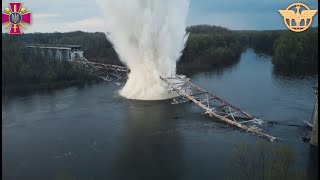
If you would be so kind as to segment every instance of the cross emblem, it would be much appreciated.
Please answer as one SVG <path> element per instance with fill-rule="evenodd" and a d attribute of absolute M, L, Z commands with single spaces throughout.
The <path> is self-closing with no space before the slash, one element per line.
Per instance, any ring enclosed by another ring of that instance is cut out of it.
<path fill-rule="evenodd" d="M 9 4 L 10 6 L 10 10 L 9 8 L 5 8 L 4 12 L 2 12 L 2 24 L 6 24 L 5 29 L 6 29 L 10 26 L 9 34 L 22 34 L 22 32 L 20 28 L 20 26 L 26 29 L 25 25 L 22 23 L 31 24 L 31 13 L 29 12 L 25 12 L 27 11 L 26 8 L 21 8 L 22 4 L 23 3 L 17 2 L 10 2 Z"/>

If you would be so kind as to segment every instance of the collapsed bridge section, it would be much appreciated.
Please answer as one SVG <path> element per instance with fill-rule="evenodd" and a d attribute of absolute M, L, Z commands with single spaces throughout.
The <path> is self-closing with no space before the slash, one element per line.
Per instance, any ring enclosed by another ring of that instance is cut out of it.
<path fill-rule="evenodd" d="M 160 77 L 169 87 L 171 91 L 175 91 L 179 96 L 173 100 L 173 104 L 178 104 L 188 102 L 192 102 L 204 110 L 206 114 L 217 119 L 235 127 L 242 129 L 245 131 L 252 133 L 265 138 L 269 140 L 269 141 L 273 141 L 277 139 L 277 138 L 262 132 L 258 128 L 250 127 L 244 124 L 255 122 L 261 125 L 262 121 L 258 119 L 254 118 L 254 117 L 222 99 L 203 89 L 193 83 L 187 78 L 180 76 L 176 76 L 174 77 L 168 77 L 166 78 Z"/>
<path fill-rule="evenodd" d="M 255 126 L 248 126 L 249 123 L 262 124 L 261 120 L 255 118 L 248 113 L 233 105 L 213 94 L 193 83 L 189 79 L 182 76 L 176 76 L 172 77 L 160 77 L 168 86 L 170 90 L 178 94 L 179 96 L 173 99 L 173 104 L 178 104 L 188 102 L 192 102 L 204 110 L 207 115 L 228 124 L 241 129 L 245 131 L 265 138 L 270 141 L 273 141 L 279 138 L 263 133 L 260 129 Z M 90 74 L 94 75 L 108 81 L 126 79 L 129 71 L 126 67 L 122 66 L 113 65 L 93 62 L 89 61 L 83 57 L 83 58 L 73 60 L 72 62 L 76 65 L 85 67 L 86 71 Z"/>
<path fill-rule="evenodd" d="M 122 66 L 108 64 L 100 63 L 93 62 L 89 61 L 83 57 L 69 62 L 75 63 L 73 64 L 80 67 L 83 67 L 88 74 L 95 76 L 106 81 L 119 80 L 127 78 L 128 69 L 126 67 Z"/>

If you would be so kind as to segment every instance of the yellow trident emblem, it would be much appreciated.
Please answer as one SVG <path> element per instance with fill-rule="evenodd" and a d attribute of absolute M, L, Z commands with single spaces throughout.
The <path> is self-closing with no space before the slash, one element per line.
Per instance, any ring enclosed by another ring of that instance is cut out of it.
<path fill-rule="evenodd" d="M 311 26 L 313 17 L 317 12 L 317 10 L 310 10 L 310 8 L 306 5 L 302 3 L 294 3 L 290 5 L 289 5 L 287 9 L 285 10 L 279 10 L 280 14 L 283 16 L 285 24 L 291 31 L 298 32 L 302 32 L 306 30 Z M 295 7 L 296 11 L 296 12 L 293 10 L 291 9 Z M 306 10 L 302 10 L 300 14 L 301 7 L 302 8 L 303 8 Z"/>

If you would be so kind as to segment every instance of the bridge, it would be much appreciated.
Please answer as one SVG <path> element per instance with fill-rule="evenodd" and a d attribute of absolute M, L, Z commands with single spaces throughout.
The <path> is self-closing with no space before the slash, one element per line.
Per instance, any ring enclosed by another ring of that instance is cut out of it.
<path fill-rule="evenodd" d="M 69 61 L 72 63 L 76 66 L 81 67 L 85 69 L 87 73 L 91 75 L 99 78 L 103 80 L 108 81 L 118 80 L 125 79 L 127 78 L 127 74 L 129 71 L 126 67 L 122 66 L 113 65 L 101 63 L 92 62 L 87 60 L 87 59 L 83 57 L 81 58 L 77 58 Z"/>
<path fill-rule="evenodd" d="M 40 53 L 47 56 L 49 59 L 60 60 L 60 61 L 65 60 L 73 60 L 76 58 L 83 58 L 84 51 L 81 50 L 81 45 L 52 45 L 34 44 L 27 44 L 25 47 L 31 51 L 35 51 L 40 50 Z"/>
<path fill-rule="evenodd" d="M 260 125 L 264 122 L 256 118 L 246 112 L 224 100 L 213 94 L 193 83 L 187 78 L 183 76 L 176 76 L 172 77 L 160 77 L 168 86 L 170 91 L 176 92 L 179 96 L 173 99 L 172 104 L 179 104 L 188 102 L 192 102 L 205 112 L 205 114 L 215 119 L 228 124 L 234 127 L 239 128 L 247 132 L 257 135 L 266 139 L 272 142 L 278 139 L 280 139 L 262 132 L 256 125 Z M 128 70 L 126 67 L 114 65 L 99 63 L 91 62 L 84 58 L 83 58 L 70 61 L 76 65 L 84 67 L 88 73 L 95 76 L 107 81 L 127 79 Z"/>
<path fill-rule="evenodd" d="M 248 113 L 235 106 L 213 94 L 193 83 L 189 79 L 182 76 L 177 76 L 173 77 L 168 77 L 166 78 L 160 77 L 169 87 L 171 91 L 174 91 L 180 95 L 173 99 L 173 104 L 179 104 L 188 102 L 192 102 L 198 106 L 205 111 L 205 114 L 216 119 L 233 126 L 241 129 L 247 132 L 252 133 L 265 138 L 272 142 L 279 138 L 272 136 L 262 132 L 255 124 L 262 125 L 263 121 L 254 117 Z M 251 124 L 252 126 L 248 126 L 245 124 Z"/>
<path fill-rule="evenodd" d="M 204 111 L 208 115 L 211 117 L 233 126 L 241 129 L 247 132 L 252 133 L 272 141 L 280 139 L 262 132 L 256 125 L 260 125 L 264 122 L 260 120 L 213 94 L 193 83 L 188 78 L 181 76 L 175 76 L 173 77 L 158 77 L 168 85 L 170 91 L 176 92 L 179 96 L 173 99 L 173 104 L 179 104 L 188 102 L 192 102 Z M 40 49 L 42 54 L 46 54 L 50 57 L 53 57 L 57 60 L 68 60 L 76 66 L 84 68 L 87 73 L 93 76 L 95 76 L 106 81 L 121 80 L 126 79 L 129 71 L 126 67 L 101 63 L 93 62 L 89 61 L 83 56 L 83 52 L 80 45 L 62 45 L 58 46 L 34 45 L 27 45 L 26 47 L 32 50 Z"/>

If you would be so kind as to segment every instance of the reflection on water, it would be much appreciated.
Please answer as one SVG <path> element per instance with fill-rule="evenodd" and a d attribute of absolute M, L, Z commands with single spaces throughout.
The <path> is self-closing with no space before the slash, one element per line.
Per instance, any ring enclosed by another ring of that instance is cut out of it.
<path fill-rule="evenodd" d="M 181 179 L 182 175 L 183 166 L 181 137 L 176 129 L 176 121 L 173 117 L 175 109 L 171 108 L 168 108 L 169 101 L 149 103 L 151 102 L 134 101 L 130 101 L 128 107 L 128 121 L 127 123 L 128 129 L 126 133 L 123 137 L 123 143 L 121 146 L 120 151 L 115 160 L 115 168 L 116 177 L 123 179 L 177 179 Z"/>
<path fill-rule="evenodd" d="M 233 64 L 229 64 L 222 67 L 211 67 L 207 69 L 205 68 L 200 68 L 188 67 L 182 66 L 179 68 L 178 66 L 177 73 L 177 74 L 181 74 L 188 75 L 188 77 L 192 78 L 194 76 L 200 73 L 209 74 L 213 75 L 213 74 L 217 76 L 224 76 L 222 75 L 226 72 L 229 72 L 236 69 L 239 63 L 239 61 L 238 61 Z"/>
<path fill-rule="evenodd" d="M 317 67 L 306 67 L 292 68 L 280 67 L 282 68 L 277 67 L 273 67 L 273 69 L 272 71 L 276 78 L 306 78 L 319 75 L 318 74 L 318 70 Z"/>

